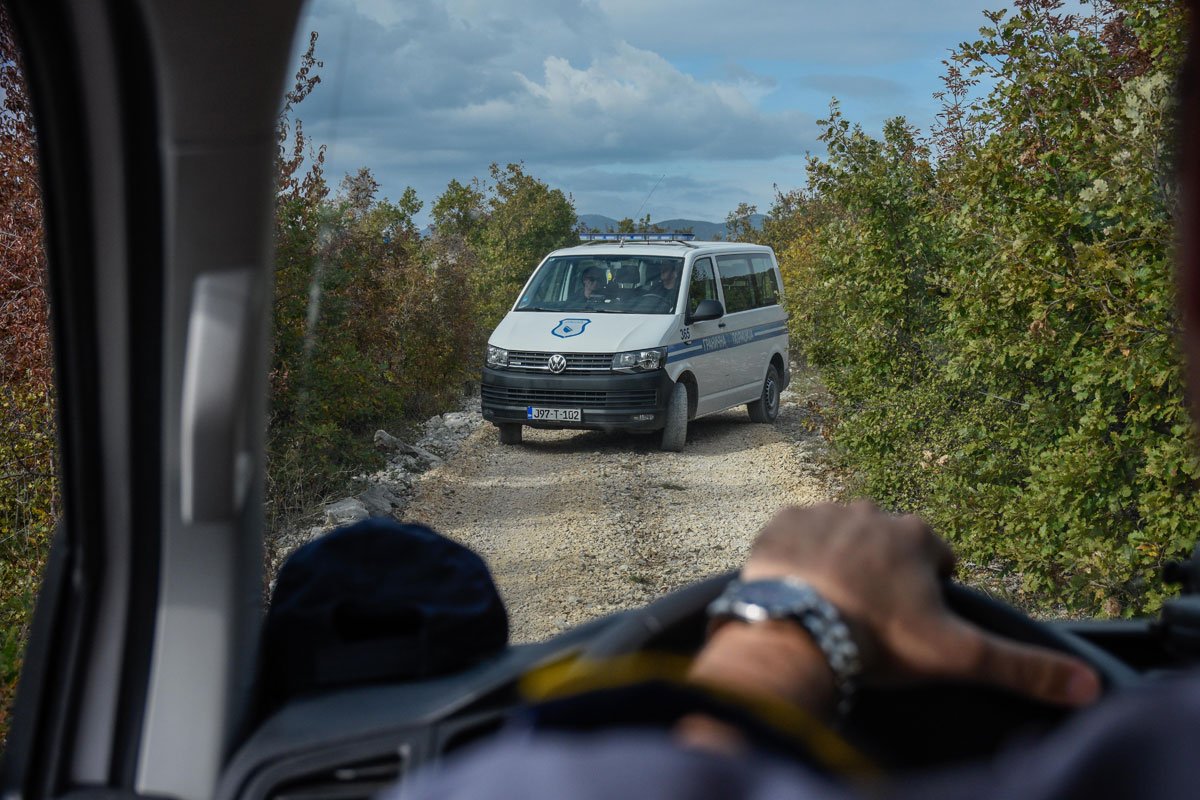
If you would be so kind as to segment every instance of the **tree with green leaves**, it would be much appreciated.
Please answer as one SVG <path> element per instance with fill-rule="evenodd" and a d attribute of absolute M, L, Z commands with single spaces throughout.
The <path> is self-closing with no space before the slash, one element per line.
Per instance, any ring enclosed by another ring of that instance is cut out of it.
<path fill-rule="evenodd" d="M 857 490 L 892 508 L 924 514 L 968 559 L 1018 571 L 1030 596 L 1086 611 L 1116 614 L 1155 609 L 1169 590 L 1158 577 L 1165 561 L 1187 554 L 1200 527 L 1199 466 L 1184 405 L 1171 270 L 1172 232 L 1177 200 L 1172 174 L 1173 82 L 1183 50 L 1183 4 L 1150 0 L 1097 3 L 1089 15 L 1065 13 L 1060 0 L 1018 0 L 1011 12 L 991 12 L 978 40 L 961 45 L 948 60 L 940 123 L 927 140 L 900 119 L 888 122 L 879 140 L 843 119 L 836 104 L 823 124 L 827 155 L 810 161 L 807 188 L 778 195 L 763 235 L 779 251 L 798 344 L 821 368 L 835 397 L 835 445 L 857 479 Z"/>
<path fill-rule="evenodd" d="M 535 267 L 549 251 L 577 242 L 575 209 L 570 197 L 527 173 L 521 164 L 493 165 L 489 167 L 489 181 L 473 180 L 467 185 L 453 179 L 433 206 L 435 236 L 439 238 L 459 237 L 474 255 L 472 284 L 476 291 L 479 324 L 485 333 L 498 323 Z"/>
<path fill-rule="evenodd" d="M 758 232 L 753 223 L 752 218 L 758 211 L 756 205 L 742 202 L 726 216 L 726 238 L 730 241 L 754 243 L 758 241 Z"/>
<path fill-rule="evenodd" d="M 345 176 L 332 194 L 324 175 L 324 147 L 312 147 L 294 114 L 297 107 L 320 83 L 314 33 L 285 103 L 278 128 L 280 181 L 276 201 L 276 252 L 273 362 L 271 374 L 268 493 L 269 524 L 274 527 L 307 511 L 328 493 L 342 489 L 349 476 L 377 466 L 380 458 L 372 445 L 375 429 L 401 427 L 408 421 L 443 409 L 454 401 L 468 371 L 477 366 L 463 354 L 474 351 L 476 335 L 470 261 L 445 257 L 446 248 L 423 241 L 413 220 L 423 207 L 413 188 L 406 188 L 397 202 L 378 197 L 380 185 L 367 167 Z M 470 215 L 460 215 L 459 236 L 475 236 L 464 225 Z M 444 208 L 434 210 L 445 220 L 452 213 Z"/>
<path fill-rule="evenodd" d="M 441 237 L 459 237 L 465 242 L 477 246 L 480 240 L 480 234 L 487 220 L 487 211 L 485 207 L 486 196 L 484 187 L 477 178 L 466 184 L 460 183 L 457 179 L 452 179 L 443 193 L 435 202 L 431 210 L 432 221 L 435 233 Z"/>

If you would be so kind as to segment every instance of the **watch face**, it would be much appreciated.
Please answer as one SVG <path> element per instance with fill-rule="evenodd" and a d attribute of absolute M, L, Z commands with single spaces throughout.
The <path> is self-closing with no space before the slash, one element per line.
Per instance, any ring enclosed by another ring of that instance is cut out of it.
<path fill-rule="evenodd" d="M 808 593 L 799 587 L 780 581 L 758 581 L 747 583 L 742 585 L 738 593 L 738 599 L 742 602 L 772 609 L 781 608 L 789 608 L 799 605 L 805 605 L 808 600 Z"/>
<path fill-rule="evenodd" d="M 782 618 L 805 612 L 813 607 L 814 597 L 811 589 L 779 580 L 764 580 L 740 584 L 733 593 L 731 608 L 734 614 L 748 620 L 760 620 L 772 618 Z"/>

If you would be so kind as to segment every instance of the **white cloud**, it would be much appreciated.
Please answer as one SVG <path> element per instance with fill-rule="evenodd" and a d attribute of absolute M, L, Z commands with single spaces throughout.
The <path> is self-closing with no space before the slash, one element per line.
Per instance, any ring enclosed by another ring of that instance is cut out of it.
<path fill-rule="evenodd" d="M 467 0 L 409 2 L 402 13 L 376 0 L 350 5 L 348 0 L 317 3 L 308 24 L 322 32 L 317 55 L 325 60 L 324 83 L 299 112 L 314 135 L 336 136 L 329 149 L 333 168 L 353 169 L 346 159 L 374 154 L 367 166 L 461 162 L 464 168 L 493 160 L 582 166 L 616 160 L 631 163 L 703 157 L 725 159 L 760 158 L 802 153 L 814 139 L 813 118 L 795 111 L 763 113 L 758 104 L 772 89 L 772 79 L 732 67 L 720 81 L 703 81 L 685 73 L 656 53 L 625 42 L 590 3 L 562 0 L 553 4 L 524 2 L 525 9 Z"/>
<path fill-rule="evenodd" d="M 578 190 L 568 182 L 575 176 L 632 174 L 691 178 L 703 188 L 664 181 L 654 200 L 692 209 L 707 201 L 718 217 L 742 199 L 769 205 L 771 176 L 786 188 L 802 181 L 804 152 L 819 149 L 815 119 L 825 113 L 827 96 L 814 101 L 815 90 L 848 97 L 847 111 L 871 121 L 914 110 L 911 104 L 938 87 L 915 87 L 896 64 L 918 56 L 935 67 L 947 49 L 974 33 L 990 0 L 820 0 L 761 0 L 753 4 L 713 0 L 334 0 L 313 0 L 297 40 L 306 43 L 308 30 L 318 29 L 323 83 L 297 111 L 314 140 L 328 144 L 330 179 L 368 165 L 393 199 L 410 183 L 429 203 L 451 179 L 485 175 L 488 163 L 525 161 L 530 171 L 575 194 L 581 211 L 598 211 L 582 177 Z M 761 197 L 731 197 L 743 190 L 768 193 Z M 798 108 L 798 91 L 816 108 Z M 626 195 L 648 191 L 629 186 Z"/>
<path fill-rule="evenodd" d="M 582 68 L 573 67 L 565 58 L 547 57 L 540 80 L 519 74 L 525 92 L 485 106 L 490 119 L 507 116 L 526 125 L 526 138 L 543 146 L 543 159 L 608 157 L 631 161 L 689 157 L 699 154 L 722 158 L 750 158 L 802 152 L 813 131 L 812 120 L 794 112 L 769 114 L 761 112 L 741 84 L 705 83 L 681 72 L 659 56 L 621 42 L 611 53 Z M 484 107 L 472 106 L 459 119 L 480 119 Z"/>

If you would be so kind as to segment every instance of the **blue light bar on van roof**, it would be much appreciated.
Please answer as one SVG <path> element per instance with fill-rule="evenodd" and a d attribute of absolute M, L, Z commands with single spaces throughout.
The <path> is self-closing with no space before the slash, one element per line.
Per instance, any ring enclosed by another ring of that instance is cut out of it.
<path fill-rule="evenodd" d="M 627 242 L 642 241 L 692 241 L 695 237 L 695 233 L 580 233 L 580 241 L 623 241 Z"/>

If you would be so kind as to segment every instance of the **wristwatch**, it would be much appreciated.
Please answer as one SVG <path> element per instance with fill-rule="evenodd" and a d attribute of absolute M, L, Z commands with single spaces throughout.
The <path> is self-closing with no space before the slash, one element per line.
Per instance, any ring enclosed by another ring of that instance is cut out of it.
<path fill-rule="evenodd" d="M 710 619 L 716 621 L 733 619 L 751 623 L 773 620 L 791 620 L 799 624 L 812 638 L 823 654 L 833 674 L 835 687 L 839 695 L 838 710 L 843 713 L 849 709 L 862 667 L 859 647 L 837 609 L 806 582 L 792 578 L 746 581 L 732 580 L 723 593 L 708 606 L 707 612 Z"/>

